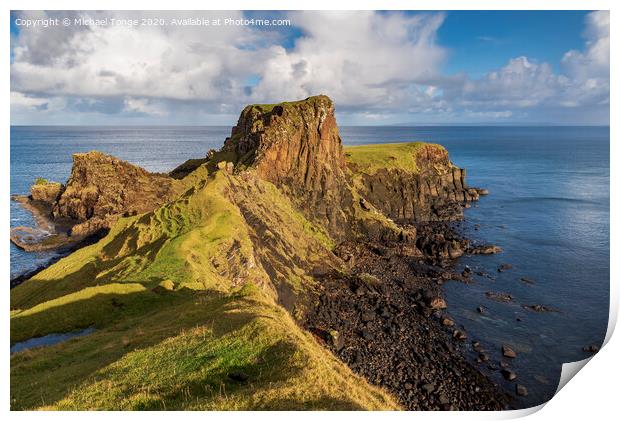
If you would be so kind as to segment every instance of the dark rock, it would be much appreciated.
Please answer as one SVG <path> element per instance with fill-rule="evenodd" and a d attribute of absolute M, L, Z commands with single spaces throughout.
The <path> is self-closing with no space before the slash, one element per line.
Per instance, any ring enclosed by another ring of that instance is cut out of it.
<path fill-rule="evenodd" d="M 502 264 L 498 267 L 497 271 L 499 272 L 503 272 L 509 270 L 513 268 L 512 264 Z"/>
<path fill-rule="evenodd" d="M 558 312 L 558 310 L 542 305 L 537 304 L 533 305 L 524 305 L 521 307 L 528 309 L 532 311 L 541 313 L 544 312 Z"/>
<path fill-rule="evenodd" d="M 368 329 L 363 329 L 361 332 L 361 336 L 366 340 L 371 341 L 375 339 L 375 335 Z"/>
<path fill-rule="evenodd" d="M 535 281 L 533 279 L 525 277 L 520 278 L 520 279 L 523 283 L 531 285 L 531 284 L 535 284 Z"/>
<path fill-rule="evenodd" d="M 499 292 L 487 291 L 485 294 L 488 298 L 496 301 L 503 302 L 509 302 L 513 299 L 512 295 L 508 294 L 509 293 Z"/>
<path fill-rule="evenodd" d="M 515 387 L 516 394 L 519 396 L 526 396 L 528 395 L 528 391 L 526 387 L 522 385 L 518 384 Z"/>
<path fill-rule="evenodd" d="M 582 348 L 584 352 L 595 353 L 596 353 L 600 350 L 598 346 L 596 344 L 592 344 L 588 346 Z"/>
<path fill-rule="evenodd" d="M 517 377 L 516 373 L 514 371 L 505 368 L 501 370 L 501 373 L 504 378 L 509 381 L 512 381 L 516 379 Z"/>

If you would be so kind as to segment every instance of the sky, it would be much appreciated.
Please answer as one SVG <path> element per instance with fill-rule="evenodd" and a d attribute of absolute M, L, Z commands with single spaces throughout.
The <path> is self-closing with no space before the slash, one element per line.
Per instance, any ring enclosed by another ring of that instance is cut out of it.
<path fill-rule="evenodd" d="M 11 123 L 15 125 L 234 125 L 244 105 L 297 100 L 324 93 L 334 100 L 340 125 L 508 124 L 551 125 L 609 125 L 610 90 L 609 11 L 463 11 L 413 12 L 391 11 L 205 12 L 107 11 L 59 12 L 24 11 L 11 13 Z M 288 19 L 289 25 L 269 26 L 224 24 L 225 19 L 253 19 Z M 220 25 L 174 25 L 172 19 L 220 19 Z M 76 25 L 75 18 L 99 19 L 96 23 Z M 59 25 L 42 25 L 49 19 L 58 18 Z M 163 25 L 141 25 L 162 18 Z"/>

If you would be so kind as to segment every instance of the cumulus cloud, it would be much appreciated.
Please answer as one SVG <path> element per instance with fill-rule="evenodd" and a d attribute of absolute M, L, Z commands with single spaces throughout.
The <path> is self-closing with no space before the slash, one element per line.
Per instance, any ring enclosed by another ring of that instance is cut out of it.
<path fill-rule="evenodd" d="M 279 16 L 290 18 L 296 32 L 293 45 L 286 28 L 261 28 L 246 26 L 141 26 L 135 27 L 124 25 L 55 27 L 23 29 L 12 41 L 11 98 L 13 120 L 26 120 L 79 113 L 141 120 L 183 124 L 230 124 L 245 103 L 297 99 L 320 93 L 327 93 L 336 101 L 339 113 L 349 123 L 373 124 L 427 120 L 451 122 L 455 119 L 504 120 L 521 116 L 544 115 L 544 110 L 553 110 L 556 117 L 566 110 L 600 109 L 604 115 L 609 103 L 609 12 L 593 12 L 586 17 L 584 50 L 569 50 L 562 59 L 562 68 L 555 73 L 550 64 L 527 57 L 515 57 L 504 66 L 476 80 L 464 74 L 445 76 L 441 71 L 450 51 L 437 43 L 437 33 L 444 21 L 443 13 L 358 12 L 292 12 Z M 30 18 L 150 18 L 160 16 L 161 12 L 22 12 L 19 17 Z M 166 18 L 242 18 L 242 12 L 166 12 Z"/>

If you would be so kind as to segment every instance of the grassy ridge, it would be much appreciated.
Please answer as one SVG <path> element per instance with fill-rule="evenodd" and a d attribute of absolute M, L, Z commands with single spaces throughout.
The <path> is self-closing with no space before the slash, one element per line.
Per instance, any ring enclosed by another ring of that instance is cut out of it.
<path fill-rule="evenodd" d="M 18 352 L 11 357 L 11 409 L 393 409 L 398 407 L 388 395 L 359 378 L 295 324 L 288 312 L 275 302 L 279 289 L 306 288 L 310 279 L 299 262 L 324 263 L 327 250 L 334 246 L 325 231 L 306 220 L 274 186 L 261 180 L 245 181 L 221 171 L 212 174 L 204 164 L 182 180 L 186 191 L 178 199 L 149 213 L 120 219 L 105 238 L 66 257 L 11 291 L 11 343 L 29 338 L 91 326 L 97 328 L 93 334 L 48 347 Z M 233 380 L 228 375 L 237 369 L 248 375 L 246 383 Z"/>

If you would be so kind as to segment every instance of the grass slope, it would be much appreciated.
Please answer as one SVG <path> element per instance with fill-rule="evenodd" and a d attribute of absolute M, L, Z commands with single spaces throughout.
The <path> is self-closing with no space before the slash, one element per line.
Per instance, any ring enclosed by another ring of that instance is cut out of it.
<path fill-rule="evenodd" d="M 332 242 L 325 232 L 305 219 L 273 185 L 259 180 L 245 180 L 219 171 L 213 174 L 203 165 L 181 180 L 186 190 L 178 199 L 149 213 L 120 219 L 105 238 L 66 257 L 11 291 L 11 343 L 42 335 L 94 326 L 95 333 L 53 346 L 19 352 L 11 357 L 11 409 L 394 409 L 398 407 L 390 396 L 359 378 L 295 324 L 288 312 L 275 303 L 281 291 L 309 288 L 307 271 L 312 265 L 326 262 Z M 230 380 L 229 373 L 240 370 L 249 376 L 247 383 Z M 277 265 L 284 255 L 290 259 Z"/>
<path fill-rule="evenodd" d="M 300 329 L 284 309 L 275 305 L 255 286 L 249 284 L 239 291 L 226 294 L 172 292 L 155 308 L 102 329 L 91 335 L 51 347 L 24 351 L 11 357 L 11 409 L 106 409 L 113 410 L 158 409 L 218 409 L 398 409 L 397 404 L 383 391 L 370 386 L 315 342 L 314 338 Z M 228 374 L 241 371 L 249 377 L 244 383 L 232 380 Z"/>

